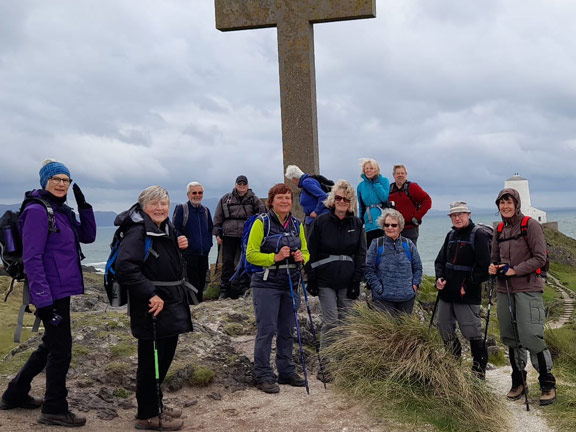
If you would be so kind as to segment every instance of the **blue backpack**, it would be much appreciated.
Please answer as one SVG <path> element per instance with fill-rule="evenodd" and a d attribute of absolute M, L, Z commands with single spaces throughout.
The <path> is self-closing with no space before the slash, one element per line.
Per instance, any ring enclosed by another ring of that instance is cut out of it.
<path fill-rule="evenodd" d="M 383 253 L 383 242 L 379 241 L 383 239 L 384 238 L 379 236 L 376 240 L 377 244 L 377 260 L 376 265 L 377 267 L 380 263 L 382 259 Z M 402 245 L 409 260 L 412 264 L 412 256 L 407 242 L 405 238 L 401 236 Z"/>
<path fill-rule="evenodd" d="M 267 213 L 260 214 L 256 214 L 247 219 L 243 226 L 243 231 L 241 241 L 241 254 L 235 273 L 231 276 L 230 281 L 242 276 L 247 275 L 249 276 L 257 272 L 263 271 L 262 267 L 249 263 L 246 258 L 246 251 L 250 232 L 254 223 L 257 219 L 261 220 L 264 226 L 264 235 L 261 244 L 262 246 L 270 236 L 270 219 Z M 291 223 L 295 233 L 299 236 L 301 222 L 297 219 L 291 216 Z M 285 236 L 285 233 L 272 235 L 278 239 L 277 250 L 281 239 Z"/>
<path fill-rule="evenodd" d="M 111 307 L 119 307 L 128 303 L 128 293 L 126 287 L 122 287 L 117 280 L 116 273 L 116 266 L 120 245 L 125 236 L 126 228 L 127 227 L 121 226 L 115 231 L 111 246 L 110 244 L 111 251 L 105 266 L 104 281 L 104 285 Z M 152 239 L 150 236 L 146 236 L 145 243 L 145 255 L 144 260 L 145 262 L 150 253 L 155 253 L 152 247 Z"/>

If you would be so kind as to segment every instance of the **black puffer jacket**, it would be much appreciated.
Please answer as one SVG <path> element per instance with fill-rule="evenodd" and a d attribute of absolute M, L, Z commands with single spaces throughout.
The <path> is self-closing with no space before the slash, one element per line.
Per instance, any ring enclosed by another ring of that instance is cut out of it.
<path fill-rule="evenodd" d="M 164 307 L 157 317 L 157 339 L 165 338 L 192 331 L 192 325 L 187 290 L 183 285 L 167 286 L 156 286 L 152 281 L 171 282 L 183 280 L 183 265 L 174 228 L 168 219 L 159 227 L 136 205 L 116 218 L 115 225 L 129 226 L 120 247 L 116 267 L 118 282 L 128 289 L 132 336 L 141 339 L 149 340 L 153 338 L 152 325 L 152 316 L 149 312 L 149 300 L 156 294 L 164 300 Z M 145 247 L 146 235 L 152 238 L 152 249 L 145 260 Z"/>
<path fill-rule="evenodd" d="M 316 218 L 309 235 L 308 242 L 308 248 L 310 252 L 310 260 L 307 266 L 307 272 L 310 279 L 316 281 L 318 286 L 329 287 L 336 289 L 347 288 L 354 282 L 359 282 L 363 276 L 366 254 L 366 241 L 363 228 L 363 222 L 352 213 L 348 213 L 344 219 L 340 219 L 335 213 L 333 208 L 329 213 L 322 214 Z M 311 264 L 326 258 L 331 255 L 345 255 L 351 257 L 354 261 L 346 261 L 340 260 L 330 262 L 312 269 Z"/>

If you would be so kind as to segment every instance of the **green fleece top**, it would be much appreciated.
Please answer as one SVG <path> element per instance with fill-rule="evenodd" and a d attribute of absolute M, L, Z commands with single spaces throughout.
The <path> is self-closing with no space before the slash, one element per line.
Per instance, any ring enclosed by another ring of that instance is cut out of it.
<path fill-rule="evenodd" d="M 262 220 L 259 218 L 255 220 L 251 229 L 247 245 L 246 256 L 247 261 L 252 264 L 264 267 L 269 267 L 275 264 L 274 257 L 276 253 L 262 253 L 260 250 L 261 245 L 264 238 L 264 225 Z M 301 250 L 304 260 L 303 265 L 307 263 L 310 257 L 304 232 L 303 224 L 300 224 L 300 228 L 299 237 L 301 241 Z"/>

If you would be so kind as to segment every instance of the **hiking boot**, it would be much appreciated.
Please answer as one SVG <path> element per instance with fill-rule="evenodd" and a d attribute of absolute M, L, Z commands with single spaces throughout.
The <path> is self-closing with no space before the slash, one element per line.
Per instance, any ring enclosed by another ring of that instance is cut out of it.
<path fill-rule="evenodd" d="M 556 400 L 556 391 L 555 387 L 550 389 L 546 390 L 543 389 L 539 401 L 540 406 L 544 406 L 549 405 L 555 402 Z"/>
<path fill-rule="evenodd" d="M 301 377 L 297 374 L 296 373 L 288 377 L 279 377 L 278 382 L 280 384 L 287 384 L 291 386 L 298 387 L 304 387 L 306 384 L 305 379 Z"/>
<path fill-rule="evenodd" d="M 178 407 L 172 407 L 165 405 L 163 408 L 162 413 L 175 419 L 181 417 L 182 415 L 182 409 Z"/>
<path fill-rule="evenodd" d="M 41 414 L 38 420 L 38 423 L 49 425 L 53 425 L 69 427 L 79 427 L 84 426 L 86 422 L 86 418 L 78 415 L 69 411 L 62 414 L 53 414 L 41 413 Z"/>
<path fill-rule="evenodd" d="M 270 393 L 271 394 L 275 393 L 279 393 L 280 389 L 279 384 L 273 381 L 264 381 L 262 382 L 257 383 L 256 387 L 266 393 Z"/>
<path fill-rule="evenodd" d="M 149 419 L 138 419 L 135 424 L 135 429 L 148 430 L 177 431 L 183 427 L 183 420 L 179 419 L 174 419 L 166 414 L 161 414 L 161 417 L 157 416 Z"/>
<path fill-rule="evenodd" d="M 0 399 L 0 410 L 10 410 L 15 408 L 32 409 L 36 409 L 40 407 L 43 403 L 43 398 L 36 398 L 32 396 L 27 395 L 25 399 L 21 401 L 16 402 L 8 401 L 3 398 Z"/>
<path fill-rule="evenodd" d="M 513 386 L 506 396 L 508 399 L 514 401 L 520 399 L 524 394 L 524 386 L 521 384 L 517 386 Z"/>

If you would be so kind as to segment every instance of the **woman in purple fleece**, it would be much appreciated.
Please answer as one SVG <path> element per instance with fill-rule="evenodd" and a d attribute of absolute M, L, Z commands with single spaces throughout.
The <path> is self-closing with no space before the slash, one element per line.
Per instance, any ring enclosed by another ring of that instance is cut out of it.
<path fill-rule="evenodd" d="M 0 402 L 0 409 L 24 408 L 33 409 L 42 406 L 38 423 L 71 427 L 84 426 L 86 418 L 70 412 L 67 401 L 66 378 L 72 356 L 72 343 L 70 315 L 70 296 L 84 293 L 81 263 L 81 252 L 79 243 L 92 243 L 96 236 L 96 226 L 92 206 L 87 203 L 78 185 L 74 183 L 73 190 L 80 218 L 80 223 L 71 208 L 65 204 L 72 181 L 69 170 L 63 163 L 50 159 L 45 161 L 39 173 L 42 189 L 27 192 L 19 220 L 23 249 L 23 261 L 30 293 L 30 302 L 36 306 L 36 315 L 42 320 L 45 331 L 42 342 L 8 386 Z M 45 369 L 46 387 L 44 400 L 29 395 L 32 379 Z M 48 209 L 52 209 L 54 214 L 53 220 L 54 224 L 50 224 Z"/>

